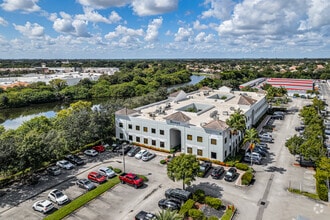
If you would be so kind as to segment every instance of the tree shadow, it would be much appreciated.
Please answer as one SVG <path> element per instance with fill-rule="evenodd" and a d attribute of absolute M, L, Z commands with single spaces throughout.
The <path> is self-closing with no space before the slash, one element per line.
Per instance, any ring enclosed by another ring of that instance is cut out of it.
<path fill-rule="evenodd" d="M 268 168 L 264 171 L 269 172 L 277 172 L 281 174 L 282 174 L 287 171 L 285 168 L 273 166 L 269 166 L 271 167 L 266 167 Z"/>
<path fill-rule="evenodd" d="M 222 197 L 222 195 L 221 191 L 223 191 L 223 188 L 215 183 L 206 182 L 202 182 L 198 184 L 192 184 L 192 185 L 187 187 L 186 189 L 191 192 L 195 192 L 198 189 L 200 189 L 204 191 L 205 193 L 205 195 L 207 195 L 218 198 Z"/>

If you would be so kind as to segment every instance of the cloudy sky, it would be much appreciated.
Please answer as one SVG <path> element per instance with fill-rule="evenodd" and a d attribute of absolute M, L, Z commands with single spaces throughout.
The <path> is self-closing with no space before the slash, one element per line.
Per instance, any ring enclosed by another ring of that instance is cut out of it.
<path fill-rule="evenodd" d="M 26 58 L 57 59 L 85 59 L 160 58 L 330 58 L 330 0 L 0 0 L 0 59 Z"/>

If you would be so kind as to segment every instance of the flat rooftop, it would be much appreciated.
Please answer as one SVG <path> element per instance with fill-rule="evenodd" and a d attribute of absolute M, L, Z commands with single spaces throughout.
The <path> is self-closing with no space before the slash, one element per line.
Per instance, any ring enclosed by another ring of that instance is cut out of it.
<path fill-rule="evenodd" d="M 137 111 L 134 117 L 147 119 L 148 120 L 162 121 L 171 120 L 171 116 L 180 114 L 190 124 L 200 127 L 204 124 L 212 121 L 216 118 L 225 122 L 234 111 L 236 109 L 240 108 L 244 113 L 256 102 L 260 101 L 265 95 L 261 93 L 236 91 L 234 92 L 219 90 L 211 90 L 207 91 L 205 90 L 187 94 L 182 91 L 175 96 L 164 101 L 143 106 L 135 109 Z M 119 111 L 115 114 L 120 114 Z M 183 113 L 183 115 L 177 112 Z"/>

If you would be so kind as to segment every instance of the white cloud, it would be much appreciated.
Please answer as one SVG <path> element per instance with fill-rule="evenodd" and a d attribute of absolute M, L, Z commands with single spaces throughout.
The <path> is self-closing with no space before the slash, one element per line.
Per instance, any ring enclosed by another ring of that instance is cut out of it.
<path fill-rule="evenodd" d="M 193 28 L 197 30 L 201 30 L 209 28 L 208 27 L 208 26 L 204 24 L 201 24 L 199 20 L 196 20 L 193 24 Z"/>
<path fill-rule="evenodd" d="M 157 40 L 158 36 L 158 30 L 162 24 L 163 20 L 163 19 L 161 16 L 160 18 L 154 19 L 149 23 L 146 33 L 145 40 L 151 42 Z"/>
<path fill-rule="evenodd" d="M 186 28 L 188 29 L 180 27 L 178 30 L 179 31 L 175 34 L 175 38 L 174 40 L 178 42 L 185 41 L 191 41 L 192 39 L 193 33 L 194 35 L 192 28 Z"/>
<path fill-rule="evenodd" d="M 101 22 L 106 23 L 111 23 L 110 20 L 103 16 L 93 9 L 88 7 L 84 7 L 83 10 L 84 10 L 84 14 L 79 14 L 75 16 L 77 18 L 75 19 L 81 20 L 92 21 L 90 22 L 97 23 Z"/>
<path fill-rule="evenodd" d="M 43 27 L 36 23 L 31 24 L 30 22 L 25 22 L 27 23 L 23 26 L 24 25 L 18 25 L 14 24 L 15 29 L 19 31 L 19 32 L 25 36 L 29 37 L 30 38 L 35 38 L 42 37 L 44 34 L 44 27 Z"/>
<path fill-rule="evenodd" d="M 141 16 L 145 16 L 162 14 L 170 12 L 176 10 L 178 6 L 178 0 L 133 0 L 132 5 L 134 11 L 137 15 Z"/>
<path fill-rule="evenodd" d="M 8 22 L 2 17 L 0 17 L 0 25 L 5 26 L 9 25 L 8 24 Z"/>
<path fill-rule="evenodd" d="M 217 18 L 223 20 L 229 19 L 230 17 L 235 4 L 233 0 L 205 0 L 204 4 L 206 5 L 210 4 L 210 9 L 206 11 L 203 12 L 201 17 L 204 18 L 208 18 L 212 17 Z"/>
<path fill-rule="evenodd" d="M 202 43 L 200 42 L 210 43 L 215 42 L 215 35 L 213 34 L 208 34 L 207 36 L 205 32 L 200 32 L 200 33 L 196 35 L 195 40 L 195 42 Z"/>
<path fill-rule="evenodd" d="M 113 10 L 109 16 L 109 19 L 110 23 L 116 23 L 122 20 L 122 17 L 116 12 L 114 11 Z"/>
<path fill-rule="evenodd" d="M 330 1 L 328 0 L 311 0 L 307 3 L 308 5 L 307 10 L 308 20 L 307 18 L 308 28 L 318 28 L 325 25 L 330 25 L 330 18 L 329 14 L 330 10 Z"/>
<path fill-rule="evenodd" d="M 116 27 L 116 29 L 112 32 L 110 32 L 104 36 L 106 38 L 105 39 L 109 40 L 112 46 L 122 47 L 129 48 L 134 48 L 139 47 L 142 43 L 141 39 L 144 35 L 144 31 L 141 29 L 133 29 L 125 27 L 125 26 L 120 25 Z"/>
<path fill-rule="evenodd" d="M 39 0 L 3 0 L 3 2 L 1 5 L 2 8 L 6 11 L 14 11 L 19 10 L 27 12 L 32 12 L 39 11 L 40 9 L 40 7 L 35 3 L 38 3 Z"/>
<path fill-rule="evenodd" d="M 62 33 L 70 34 L 79 37 L 90 37 L 92 36 L 88 33 L 87 26 L 88 25 L 87 21 L 85 21 L 78 19 L 73 19 L 69 14 L 62 12 L 60 12 L 60 14 L 62 18 L 56 18 L 53 24 L 53 27 L 55 31 Z"/>
<path fill-rule="evenodd" d="M 103 9 L 113 7 L 117 7 L 124 6 L 130 3 L 133 0 L 78 0 L 78 2 L 84 6 L 87 6 L 96 9 Z"/>

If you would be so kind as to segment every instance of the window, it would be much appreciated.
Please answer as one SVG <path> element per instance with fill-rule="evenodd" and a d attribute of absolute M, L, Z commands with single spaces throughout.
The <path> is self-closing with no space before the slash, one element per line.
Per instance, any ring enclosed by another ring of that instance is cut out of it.
<path fill-rule="evenodd" d="M 140 126 L 136 125 L 136 130 L 139 131 L 140 130 Z"/>
<path fill-rule="evenodd" d="M 225 150 L 225 159 L 227 156 L 227 150 Z"/>
<path fill-rule="evenodd" d="M 232 146 L 230 145 L 229 150 L 231 153 L 232 147 Z"/>
<path fill-rule="evenodd" d="M 128 124 L 128 128 L 131 129 L 132 129 L 132 124 Z"/>
<path fill-rule="evenodd" d="M 203 142 L 203 137 L 199 136 L 197 138 L 197 142 Z"/>
<path fill-rule="evenodd" d="M 160 147 L 163 148 L 165 147 L 165 144 L 162 140 L 160 143 Z"/>
<path fill-rule="evenodd" d="M 120 133 L 119 137 L 120 135 L 120 139 L 123 139 L 123 133 Z"/>
<path fill-rule="evenodd" d="M 152 140 L 152 145 L 155 146 L 156 146 L 156 140 Z"/>
<path fill-rule="evenodd" d="M 140 137 L 136 137 L 136 142 L 140 142 Z"/>
<path fill-rule="evenodd" d="M 148 127 L 143 127 L 143 131 L 146 132 L 148 132 Z"/>
<path fill-rule="evenodd" d="M 164 130 L 160 130 L 160 135 L 164 135 Z"/>
<path fill-rule="evenodd" d="M 123 123 L 121 121 L 119 124 L 119 127 L 123 128 L 121 127 L 123 127 Z"/>
<path fill-rule="evenodd" d="M 211 139 L 211 143 L 212 145 L 216 145 L 217 144 L 217 140 L 215 139 Z"/>
<path fill-rule="evenodd" d="M 211 158 L 213 159 L 217 159 L 217 153 L 215 152 L 211 152 Z"/>
<path fill-rule="evenodd" d="M 192 135 L 187 134 L 189 135 L 187 135 L 187 140 L 192 140 Z"/>
<path fill-rule="evenodd" d="M 203 156 L 203 150 L 199 149 L 197 151 L 197 155 L 199 156 Z"/>
<path fill-rule="evenodd" d="M 225 139 L 225 145 L 227 142 L 227 136 Z"/>
<path fill-rule="evenodd" d="M 187 153 L 192 154 L 192 148 L 191 147 L 187 147 Z"/>
<path fill-rule="evenodd" d="M 148 144 L 148 138 L 144 138 L 144 144 Z"/>
<path fill-rule="evenodd" d="M 129 135 L 129 140 L 132 141 L 133 141 L 133 136 L 131 135 Z"/>
<path fill-rule="evenodd" d="M 154 127 L 153 129 L 152 127 L 151 132 L 155 134 L 156 133 L 156 129 Z"/>

